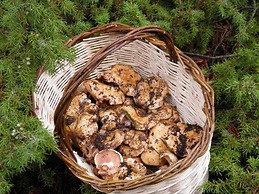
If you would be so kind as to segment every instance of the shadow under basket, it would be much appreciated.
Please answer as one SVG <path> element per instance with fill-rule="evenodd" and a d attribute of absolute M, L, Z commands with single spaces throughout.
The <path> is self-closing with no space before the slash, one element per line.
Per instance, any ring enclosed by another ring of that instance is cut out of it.
<path fill-rule="evenodd" d="M 214 128 L 214 95 L 213 90 L 205 80 L 204 76 L 199 68 L 193 60 L 184 54 L 175 46 L 169 34 L 161 28 L 157 26 L 146 26 L 137 28 L 122 24 L 115 23 L 105 25 L 93 28 L 72 38 L 65 44 L 69 47 L 73 47 L 76 54 L 76 58 L 73 62 L 65 60 L 59 62 L 56 69 L 55 73 L 51 75 L 42 69 L 39 73 L 35 91 L 33 96 L 35 113 L 49 132 L 58 139 L 58 154 L 73 174 L 85 183 L 89 184 L 97 190 L 107 193 L 181 193 L 185 194 L 194 193 L 202 193 L 200 187 L 208 178 L 208 166 L 210 159 L 210 146 Z M 93 167 L 89 164 L 73 150 L 62 127 L 64 114 L 73 96 L 76 89 L 83 80 L 95 78 L 101 72 L 118 63 L 132 66 L 143 78 L 154 75 L 157 75 L 167 82 L 170 94 L 169 101 L 173 106 L 176 106 L 181 118 L 183 122 L 198 125 L 203 128 L 201 141 L 194 147 L 187 157 L 183 158 L 167 168 L 134 180 L 107 181 L 95 176 L 93 172 Z"/>

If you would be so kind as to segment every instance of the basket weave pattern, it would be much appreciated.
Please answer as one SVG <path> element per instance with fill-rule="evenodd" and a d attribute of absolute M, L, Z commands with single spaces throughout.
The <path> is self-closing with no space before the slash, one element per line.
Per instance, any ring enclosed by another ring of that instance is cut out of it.
<path fill-rule="evenodd" d="M 50 75 L 46 72 L 42 71 L 37 82 L 37 89 L 34 95 L 34 105 L 35 113 L 49 131 L 59 137 L 59 150 L 58 154 L 72 172 L 81 180 L 91 185 L 98 190 L 109 193 L 133 193 L 193 193 L 197 191 L 197 187 L 207 180 L 208 165 L 210 157 L 209 150 L 214 127 L 214 96 L 212 88 L 207 84 L 202 73 L 194 61 L 185 55 L 174 45 L 170 35 L 160 28 L 156 26 L 149 26 L 138 28 L 134 28 L 129 26 L 116 23 L 106 25 L 91 29 L 70 39 L 66 44 L 68 46 L 74 46 L 76 53 L 76 60 L 72 63 L 65 60 L 61 62 L 61 66 L 57 68 L 54 75 Z M 157 172 L 135 180 L 109 181 L 103 180 L 95 176 L 92 171 L 92 167 L 73 151 L 68 141 L 62 126 L 63 124 L 63 115 L 72 99 L 73 93 L 77 87 L 83 80 L 95 78 L 101 72 L 108 69 L 113 65 L 118 63 L 130 65 L 143 77 L 147 77 L 153 75 L 158 75 L 168 83 L 170 94 L 169 102 L 177 108 L 183 121 L 190 124 L 196 124 L 200 126 L 204 129 L 202 139 L 187 157 L 179 161 L 165 170 Z"/>

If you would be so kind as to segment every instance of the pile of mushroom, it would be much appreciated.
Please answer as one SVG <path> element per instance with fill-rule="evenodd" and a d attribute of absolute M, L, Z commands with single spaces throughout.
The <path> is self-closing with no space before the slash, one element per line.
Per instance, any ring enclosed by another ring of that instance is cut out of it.
<path fill-rule="evenodd" d="M 166 101 L 169 91 L 166 82 L 157 76 L 142 78 L 131 66 L 116 64 L 111 68 L 99 74 L 96 79 L 85 80 L 79 87 L 68 108 L 64 117 L 64 125 L 72 146 L 76 150 L 83 155 L 86 161 L 93 165 L 95 174 L 101 178 L 109 180 L 135 179 L 150 173 L 154 172 L 154 170 L 163 169 L 170 165 L 187 156 L 200 140 L 202 132 L 202 128 L 196 125 L 192 125 L 182 122 L 176 108 Z"/>

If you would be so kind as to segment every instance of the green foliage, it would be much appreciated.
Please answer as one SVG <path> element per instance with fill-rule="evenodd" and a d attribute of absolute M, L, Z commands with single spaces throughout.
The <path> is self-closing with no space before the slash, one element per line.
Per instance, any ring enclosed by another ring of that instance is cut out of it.
<path fill-rule="evenodd" d="M 258 55 L 258 45 L 256 45 L 251 49 L 238 49 L 237 53 L 237 57 L 220 64 L 214 66 L 213 68 L 215 75 L 218 79 L 214 83 L 214 89 L 216 93 L 216 99 L 218 103 L 225 103 L 229 105 L 244 109 L 248 111 L 258 106 L 259 101 L 258 80 L 259 71 L 258 70 L 259 66 Z"/>
<path fill-rule="evenodd" d="M 61 57 L 67 57 L 72 56 L 68 50 L 63 47 L 65 38 L 61 30 L 66 25 L 52 10 L 51 5 L 47 6 L 47 2 L 43 3 L 37 3 L 34 1 L 26 1 L 26 4 L 22 1 L 2 1 L 0 6 L 2 11 L 0 24 L 1 28 L 1 38 L 0 55 L 2 56 L 0 62 L 0 74 L 3 76 L 4 88 L 3 98 L 0 103 L 0 148 L 0 167 L 1 165 L 0 174 L 1 180 L 0 193 L 4 193 L 10 190 L 11 183 L 9 181 L 15 175 L 24 171 L 29 168 L 31 163 L 36 163 L 42 166 L 47 155 L 56 149 L 55 141 L 51 135 L 42 127 L 38 119 L 30 114 L 32 103 L 30 99 L 35 86 L 36 76 L 36 72 L 39 67 L 44 66 L 51 71 L 55 69 L 54 61 Z"/>
<path fill-rule="evenodd" d="M 236 56 L 222 63 L 219 63 L 213 66 L 214 79 L 212 85 L 215 91 L 216 101 L 216 133 L 219 134 L 214 143 L 211 150 L 212 156 L 210 167 L 210 173 L 213 178 L 205 186 L 207 192 L 216 193 L 254 193 L 258 192 L 259 176 L 258 171 L 259 141 L 259 123 L 258 119 L 259 95 L 259 69 L 258 40 L 254 35 L 254 30 L 250 30 L 250 26 L 258 23 L 258 19 L 252 18 L 248 20 L 254 24 L 245 22 L 239 18 L 247 13 L 238 14 L 237 18 L 234 14 L 237 9 L 232 5 L 232 10 L 228 16 L 224 9 L 221 10 L 221 15 L 227 18 L 231 18 L 234 26 L 238 29 L 237 33 L 230 41 L 236 40 L 236 44 L 240 45 L 235 52 Z M 248 41 L 245 37 L 250 37 Z M 244 30 L 246 34 L 243 34 Z"/>
<path fill-rule="evenodd" d="M 205 193 L 258 193 L 259 177 L 258 173 L 259 163 L 259 132 L 258 128 L 259 86 L 259 47 L 258 33 L 259 29 L 258 12 L 259 3 L 255 1 L 227 0 L 228 1 L 214 0 L 203 1 L 199 0 L 177 1 L 155 0 L 86 0 L 58 0 L 53 1 L 45 0 L 41 1 L 31 0 L 2 0 L 0 6 L 0 112 L 0 193 L 7 193 L 14 187 L 19 192 L 31 192 L 29 188 L 38 180 L 37 185 L 42 185 L 47 193 L 53 190 L 58 182 L 59 173 L 64 174 L 64 169 L 56 168 L 62 162 L 59 160 L 49 165 L 45 163 L 49 158 L 54 159 L 49 154 L 56 150 L 55 140 L 41 125 L 37 118 L 31 114 L 31 92 L 35 90 L 36 72 L 41 66 L 52 73 L 56 67 L 55 62 L 64 58 L 72 60 L 74 56 L 72 51 L 65 47 L 64 43 L 71 37 L 84 31 L 91 27 L 117 21 L 134 26 L 159 25 L 173 35 L 176 45 L 184 51 L 199 53 L 214 56 L 219 55 L 234 54 L 234 57 L 218 61 L 207 59 L 208 67 L 206 71 L 206 76 L 211 78 L 212 85 L 215 91 L 216 121 L 216 127 L 211 150 L 210 177 L 209 181 L 204 187 Z M 89 185 L 81 184 L 73 175 L 69 174 L 70 188 L 78 187 L 75 192 L 86 193 L 95 193 Z M 64 190 L 69 186 L 63 183 Z"/>
<path fill-rule="evenodd" d="M 258 116 L 259 98 L 259 87 L 258 83 L 259 71 L 258 72 L 259 67 L 258 44 L 254 44 L 252 47 L 238 48 L 236 54 L 237 56 L 222 63 L 217 64 L 212 68 L 215 75 L 213 86 L 216 96 L 216 104 L 218 109 L 216 116 L 216 132 L 221 135 L 213 145 L 211 150 L 212 156 L 210 167 L 211 176 L 217 177 L 217 179 L 212 180 L 204 186 L 208 192 L 215 193 L 256 193 L 258 188 L 259 178 L 258 169 L 259 161 L 259 132 L 258 128 L 259 124 Z"/>

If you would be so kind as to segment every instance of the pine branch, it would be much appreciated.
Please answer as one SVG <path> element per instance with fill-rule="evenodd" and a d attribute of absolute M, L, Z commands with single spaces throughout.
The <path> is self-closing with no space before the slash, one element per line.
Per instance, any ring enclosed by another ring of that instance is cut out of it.
<path fill-rule="evenodd" d="M 245 31 L 246 31 L 251 23 L 252 19 L 254 18 L 256 13 L 258 9 L 258 6 L 256 4 L 256 0 L 253 0 L 253 11 L 251 16 L 244 30 Z"/>
<path fill-rule="evenodd" d="M 183 53 L 189 56 L 198 57 L 207 59 L 216 60 L 228 58 L 237 56 L 236 55 L 236 54 L 223 55 L 215 56 L 204 55 L 196 53 L 187 52 L 183 51 Z"/>

